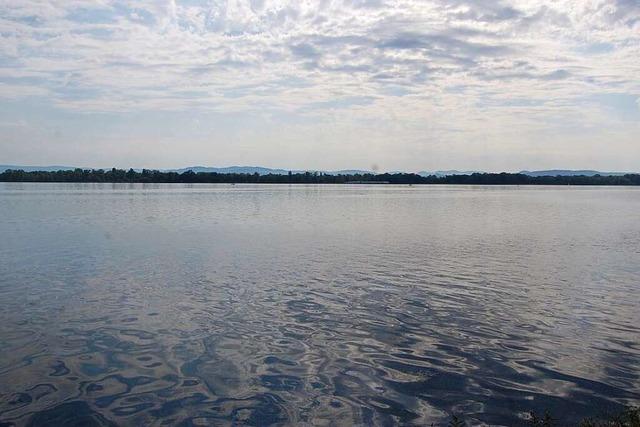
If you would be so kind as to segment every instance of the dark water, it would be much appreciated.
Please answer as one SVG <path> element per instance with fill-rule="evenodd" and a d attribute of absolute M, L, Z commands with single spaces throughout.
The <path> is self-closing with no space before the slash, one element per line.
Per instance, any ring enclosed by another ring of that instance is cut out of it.
<path fill-rule="evenodd" d="M 470 423 L 517 425 L 528 410 L 545 411 L 569 424 L 584 416 L 618 411 L 624 404 L 640 404 L 640 188 L 505 188 L 491 187 L 143 185 L 1 184 L 0 193 L 0 425 L 20 425 L 418 425 L 445 423 L 456 413 Z"/>

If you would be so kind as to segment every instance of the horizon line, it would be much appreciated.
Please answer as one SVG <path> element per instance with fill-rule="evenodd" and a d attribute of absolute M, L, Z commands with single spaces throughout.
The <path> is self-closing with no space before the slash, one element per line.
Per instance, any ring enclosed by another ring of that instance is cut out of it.
<path fill-rule="evenodd" d="M 459 172 L 463 174 L 478 173 L 508 173 L 513 174 L 557 171 L 568 172 L 590 172 L 624 174 L 638 174 L 638 172 L 619 170 L 601 170 L 597 168 L 561 168 L 557 167 L 547 168 L 537 168 L 514 170 L 510 171 L 506 170 L 476 170 L 448 168 L 446 169 L 435 169 L 407 170 L 395 169 L 385 170 L 363 169 L 355 167 L 349 168 L 325 169 L 299 168 L 272 167 L 268 166 L 248 165 L 237 164 L 228 166 L 215 166 L 193 165 L 181 167 L 121 167 L 117 166 L 103 167 L 97 167 L 75 166 L 55 164 L 48 165 L 38 164 L 34 165 L 22 164 L 10 164 L 0 164 L 0 168 L 4 170 L 16 167 L 35 168 L 61 168 L 59 170 L 79 169 L 86 170 L 105 170 L 116 169 L 127 170 L 132 169 L 137 171 L 146 170 L 154 170 L 167 172 L 176 171 L 186 172 L 184 171 L 197 168 L 218 169 L 245 168 L 254 169 L 265 169 L 275 171 L 285 171 L 294 173 L 307 172 L 348 172 L 355 171 L 372 174 L 397 173 L 415 174 L 428 173 Z"/>

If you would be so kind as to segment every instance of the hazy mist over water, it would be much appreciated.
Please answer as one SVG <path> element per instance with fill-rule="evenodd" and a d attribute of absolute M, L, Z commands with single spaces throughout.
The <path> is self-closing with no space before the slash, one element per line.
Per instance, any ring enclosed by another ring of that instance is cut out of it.
<path fill-rule="evenodd" d="M 549 187 L 209 185 L 77 184 L 0 184 L 0 425 L 56 425 L 71 417 L 101 425 L 350 425 L 421 425 L 446 422 L 456 413 L 471 423 L 514 425 L 530 410 L 543 411 L 569 422 L 640 403 L 640 188 Z"/>

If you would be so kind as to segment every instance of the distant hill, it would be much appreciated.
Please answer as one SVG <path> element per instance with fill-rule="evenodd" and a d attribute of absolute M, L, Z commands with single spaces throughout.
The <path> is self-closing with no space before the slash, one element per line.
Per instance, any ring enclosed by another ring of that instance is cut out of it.
<path fill-rule="evenodd" d="M 606 176 L 622 176 L 628 173 L 623 172 L 604 172 L 592 170 L 542 170 L 538 171 L 521 171 L 520 173 L 525 175 L 537 177 L 538 176 L 593 176 L 597 175 Z"/>
<path fill-rule="evenodd" d="M 288 174 L 289 170 L 249 166 L 214 167 L 196 166 L 192 166 L 178 169 L 161 169 L 166 172 L 175 172 L 182 173 L 190 170 L 196 173 L 201 172 L 208 172 L 246 174 L 252 174 L 257 173 L 261 175 L 274 174 Z M 0 165 L 0 173 L 8 169 L 19 170 L 23 170 L 27 172 L 34 171 L 44 171 L 73 170 L 79 167 L 75 166 L 59 166 L 55 165 L 51 166 L 35 166 L 13 165 Z M 137 172 L 142 171 L 142 168 L 134 168 Z M 91 169 L 93 168 L 81 167 L 81 169 Z"/>
<path fill-rule="evenodd" d="M 182 173 L 190 170 L 196 173 L 201 172 L 214 173 L 231 173 L 252 174 L 267 175 L 271 174 L 276 175 L 285 175 L 289 173 L 289 170 L 268 168 L 256 166 L 242 166 L 220 167 L 191 166 L 185 168 L 168 170 Z M 331 175 L 348 175 L 372 173 L 373 172 L 362 170 L 347 170 L 325 171 L 303 170 L 291 170 L 292 173 L 316 172 L 320 172 Z"/>
<path fill-rule="evenodd" d="M 241 166 L 219 167 L 193 166 L 176 169 L 162 169 L 162 171 L 169 172 L 175 172 L 182 173 L 187 171 L 211 173 L 232 174 L 252 174 L 267 175 L 271 174 L 276 175 L 287 175 L 290 170 L 282 169 L 278 169 L 255 166 Z M 78 166 L 36 166 L 14 165 L 0 165 L 0 173 L 8 169 L 19 170 L 23 170 L 27 172 L 36 171 L 46 171 L 48 172 L 62 170 L 75 170 Z M 337 170 L 335 171 L 316 171 L 331 175 L 344 175 L 367 174 L 373 172 L 362 170 Z M 292 173 L 317 172 L 313 170 L 301 170 L 291 170 Z M 142 168 L 134 168 L 137 172 L 142 171 Z M 93 168 L 82 167 L 82 169 L 91 169 Z"/>
<path fill-rule="evenodd" d="M 475 173 L 485 173 L 481 171 L 469 171 L 447 170 L 440 170 L 438 171 L 421 171 L 416 174 L 423 176 L 435 176 L 440 177 L 456 175 L 471 175 Z"/>
<path fill-rule="evenodd" d="M 182 173 L 190 170 L 196 173 L 201 172 L 228 174 L 252 174 L 267 175 L 271 174 L 276 175 L 287 175 L 290 171 L 286 169 L 279 169 L 256 166 L 241 166 L 219 167 L 192 166 L 178 169 L 163 169 L 164 172 L 175 172 Z M 523 171 L 518 173 L 534 177 L 547 176 L 593 176 L 597 175 L 606 176 L 623 176 L 628 172 L 604 172 L 593 170 L 567 170 L 555 169 L 553 170 Z M 27 172 L 36 171 L 44 171 L 49 172 L 61 170 L 72 170 L 78 168 L 74 166 L 61 166 L 57 165 L 41 166 L 7 165 L 0 165 L 0 174 L 8 169 L 19 170 L 23 170 Z M 439 170 L 435 171 L 421 171 L 416 174 L 425 177 L 429 176 L 444 177 L 455 175 L 471 175 L 475 173 L 485 173 L 480 171 Z M 325 171 L 303 170 L 297 169 L 290 172 L 294 173 L 317 172 L 329 175 L 352 175 L 375 174 L 374 172 L 365 170 L 345 170 Z M 405 173 L 401 171 L 393 171 L 392 173 Z M 140 172 L 141 168 L 133 169 Z M 84 167 L 83 169 L 92 169 Z"/>
<path fill-rule="evenodd" d="M 322 172 L 329 175 L 355 175 L 372 174 L 375 172 L 363 170 L 338 170 L 336 171 L 328 171 Z"/>
<path fill-rule="evenodd" d="M 167 170 L 182 173 L 188 171 L 192 171 L 196 173 L 202 172 L 211 173 L 225 173 L 248 174 L 258 173 L 260 175 L 269 175 L 267 174 L 283 175 L 288 174 L 289 170 L 280 169 L 276 169 L 254 166 L 242 166 L 220 167 L 191 166 L 184 168 Z"/>

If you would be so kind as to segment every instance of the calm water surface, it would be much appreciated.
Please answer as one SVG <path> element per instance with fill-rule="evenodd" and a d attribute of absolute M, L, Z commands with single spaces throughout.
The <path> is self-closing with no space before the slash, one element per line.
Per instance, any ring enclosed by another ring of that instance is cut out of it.
<path fill-rule="evenodd" d="M 0 184 L 0 425 L 166 425 L 418 425 L 447 423 L 451 414 L 459 414 L 470 424 L 518 425 L 527 411 L 546 411 L 569 424 L 585 416 L 617 411 L 625 404 L 640 404 L 640 189 L 555 187 L 192 185 Z"/>

